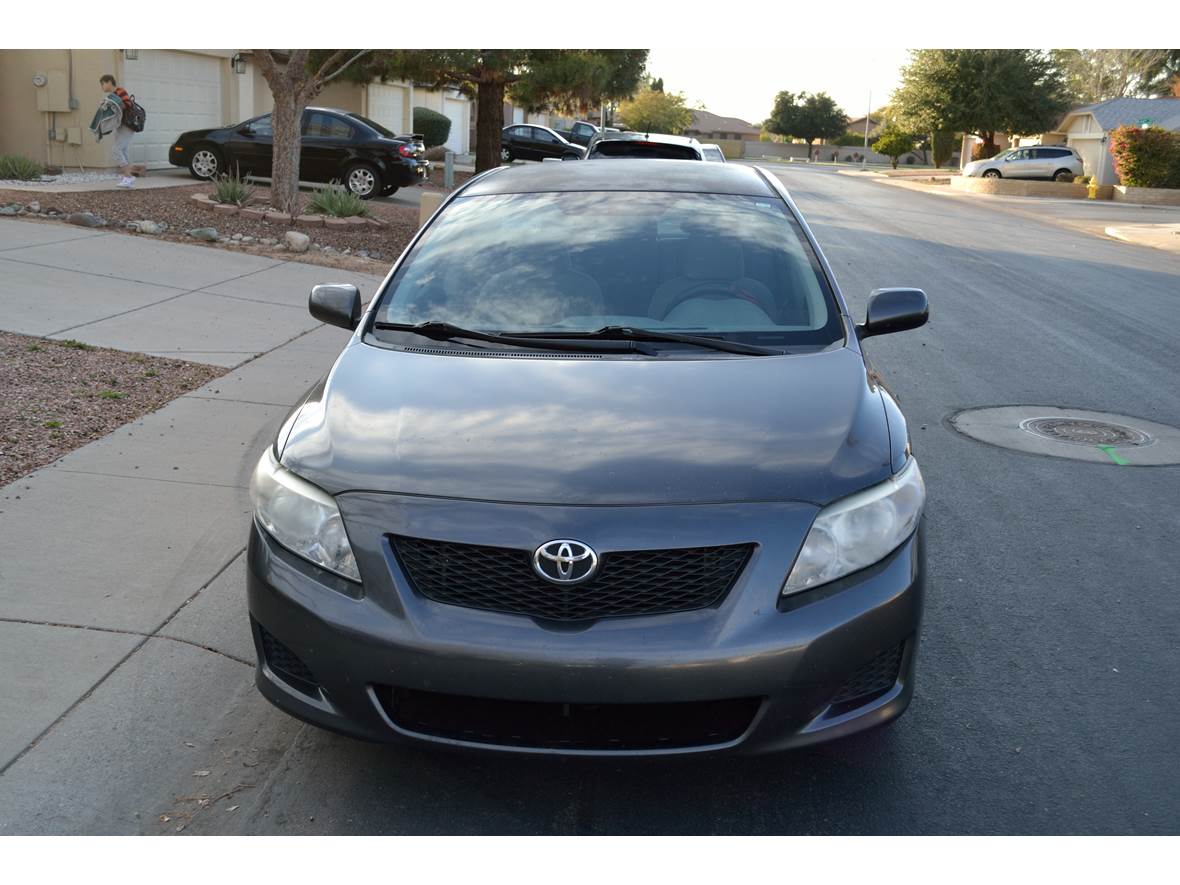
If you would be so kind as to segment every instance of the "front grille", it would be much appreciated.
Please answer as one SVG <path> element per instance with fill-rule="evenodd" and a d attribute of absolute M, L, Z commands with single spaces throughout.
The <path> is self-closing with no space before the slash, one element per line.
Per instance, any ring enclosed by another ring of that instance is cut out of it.
<path fill-rule="evenodd" d="M 385 686 L 377 692 L 390 719 L 402 729 L 420 734 L 473 743 L 543 749 L 622 751 L 701 747 L 727 743 L 740 737 L 749 727 L 762 701 L 758 697 L 697 702 L 610 704 L 577 704 L 500 700 L 405 689 Z"/>
<path fill-rule="evenodd" d="M 751 554 L 752 544 L 660 550 L 611 552 L 602 555 L 597 575 L 588 580 L 566 587 L 542 580 L 533 570 L 530 551 L 393 536 L 392 543 L 404 571 L 417 592 L 435 601 L 472 608 L 518 614 L 548 620 L 569 621 L 686 611 L 705 608 L 718 603 L 731 588 Z"/>
<path fill-rule="evenodd" d="M 865 704 L 892 689 L 897 680 L 905 644 L 903 642 L 876 655 L 852 674 L 831 702 L 834 707 L 851 708 Z"/>
<path fill-rule="evenodd" d="M 258 628 L 265 659 L 271 671 L 294 688 L 306 694 L 315 695 L 319 688 L 312 672 L 297 655 L 259 624 Z"/>

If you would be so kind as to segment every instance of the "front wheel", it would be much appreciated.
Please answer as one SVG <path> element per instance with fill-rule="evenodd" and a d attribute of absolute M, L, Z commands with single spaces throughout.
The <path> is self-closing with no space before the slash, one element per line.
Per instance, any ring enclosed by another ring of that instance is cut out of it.
<path fill-rule="evenodd" d="M 989 169 L 984 172 L 982 176 L 984 178 L 988 178 L 995 179 L 1001 177 L 1001 173 L 997 170 L 993 169 Z"/>
<path fill-rule="evenodd" d="M 195 151 L 189 161 L 190 174 L 200 180 L 210 180 L 216 177 L 221 170 L 220 156 L 211 148 L 203 147 Z"/>
<path fill-rule="evenodd" d="M 510 149 L 506 147 L 502 147 L 501 152 L 501 159 L 502 163 L 512 163 L 514 159 L 514 155 Z"/>
<path fill-rule="evenodd" d="M 349 167 L 345 176 L 346 185 L 351 193 L 363 200 L 367 200 L 379 194 L 383 187 L 380 174 L 375 168 L 365 163 L 356 163 Z"/>

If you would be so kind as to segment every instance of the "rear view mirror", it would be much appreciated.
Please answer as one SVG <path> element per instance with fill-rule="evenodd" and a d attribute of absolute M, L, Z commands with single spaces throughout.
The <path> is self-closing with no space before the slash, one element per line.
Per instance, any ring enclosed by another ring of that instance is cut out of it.
<path fill-rule="evenodd" d="M 919 327 L 928 321 L 928 300 L 926 295 L 921 289 L 907 288 L 883 288 L 874 290 L 870 295 L 864 323 L 856 327 L 858 338 L 863 339 L 872 336 L 902 331 Z"/>
<path fill-rule="evenodd" d="M 309 297 L 309 311 L 312 316 L 325 323 L 354 331 L 359 324 L 361 316 L 361 304 L 360 293 L 356 286 L 349 284 L 321 284 L 313 287 Z"/>

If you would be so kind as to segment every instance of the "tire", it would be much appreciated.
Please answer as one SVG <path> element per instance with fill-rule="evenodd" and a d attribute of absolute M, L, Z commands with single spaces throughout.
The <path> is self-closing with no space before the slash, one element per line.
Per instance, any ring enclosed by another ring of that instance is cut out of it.
<path fill-rule="evenodd" d="M 1073 173 L 1066 169 L 1056 170 L 1053 176 L 1053 181 L 1064 182 L 1071 182 L 1075 177 Z"/>
<path fill-rule="evenodd" d="M 363 200 L 367 200 L 379 195 L 384 187 L 379 171 L 369 163 L 358 163 L 351 164 L 346 170 L 344 179 L 346 188 L 356 196 Z"/>
<path fill-rule="evenodd" d="M 502 164 L 506 163 L 511 164 L 515 158 L 510 148 L 502 146 L 500 154 Z"/>
<path fill-rule="evenodd" d="M 189 171 L 193 177 L 203 181 L 213 179 L 224 171 L 224 162 L 219 151 L 209 145 L 199 145 L 189 160 Z"/>
<path fill-rule="evenodd" d="M 380 196 L 385 197 L 391 196 L 397 192 L 400 188 L 397 186 L 386 186 L 381 190 Z"/>
<path fill-rule="evenodd" d="M 982 178 L 1002 178 L 1001 173 L 997 170 L 993 169 L 989 169 L 982 173 Z"/>

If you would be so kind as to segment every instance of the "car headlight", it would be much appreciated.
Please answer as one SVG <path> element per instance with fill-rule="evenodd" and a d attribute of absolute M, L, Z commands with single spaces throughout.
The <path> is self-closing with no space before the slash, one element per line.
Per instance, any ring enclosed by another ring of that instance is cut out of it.
<path fill-rule="evenodd" d="M 880 484 L 831 504 L 820 511 L 813 523 L 782 590 L 783 595 L 793 594 L 840 578 L 878 562 L 902 544 L 916 529 L 924 507 L 925 491 L 923 478 L 915 460 L 911 458 L 899 473 Z"/>
<path fill-rule="evenodd" d="M 321 567 L 358 583 L 361 579 L 338 507 L 330 495 L 281 466 L 274 457 L 272 449 L 268 447 L 255 469 L 251 482 L 251 493 L 257 520 L 281 546 Z"/>

